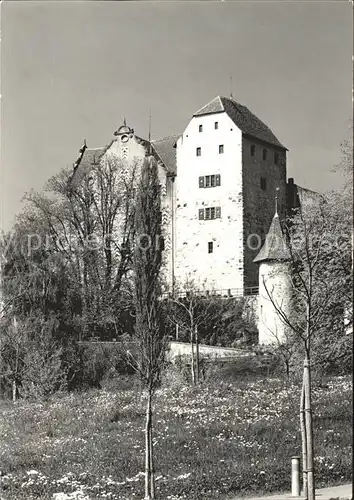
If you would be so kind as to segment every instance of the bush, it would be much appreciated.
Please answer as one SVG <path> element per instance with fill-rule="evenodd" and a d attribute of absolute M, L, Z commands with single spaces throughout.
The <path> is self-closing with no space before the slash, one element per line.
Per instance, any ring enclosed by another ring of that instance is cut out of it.
<path fill-rule="evenodd" d="M 54 338 L 54 333 L 58 325 L 54 317 L 47 319 L 29 317 L 21 321 L 13 321 L 9 318 L 7 322 L 3 323 L 0 334 L 3 338 L 1 353 L 1 364 L 3 371 L 1 386 L 6 396 L 40 399 L 66 388 L 66 371 L 63 365 L 63 348 Z"/>
<path fill-rule="evenodd" d="M 127 361 L 126 355 L 124 351 L 124 347 L 117 343 L 112 348 L 112 344 L 107 344 L 96 342 L 81 344 L 76 343 L 67 348 L 68 379 L 68 386 L 69 390 L 85 390 L 89 388 L 101 388 L 103 384 L 107 384 L 107 380 L 114 378 L 120 375 L 132 375 L 134 371 Z"/>

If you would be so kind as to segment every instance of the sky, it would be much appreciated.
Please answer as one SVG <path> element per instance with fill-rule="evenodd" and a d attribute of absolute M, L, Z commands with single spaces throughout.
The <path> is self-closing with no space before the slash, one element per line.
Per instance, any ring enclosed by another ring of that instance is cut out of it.
<path fill-rule="evenodd" d="M 347 137 L 352 113 L 352 5 L 347 1 L 202 1 L 119 2 L 91 1 L 4 1 L 1 5 L 1 127 L 0 228 L 8 230 L 22 207 L 21 199 L 30 189 L 41 190 L 47 179 L 64 167 L 72 166 L 85 137 L 90 148 L 108 144 L 125 117 L 139 136 L 148 137 L 149 112 L 151 108 L 152 139 L 183 132 L 194 112 L 218 95 L 230 96 L 230 76 L 234 99 L 245 105 L 267 124 L 288 149 L 288 176 L 304 187 L 321 192 L 334 187 L 341 181 L 330 169 L 341 159 L 340 142 Z"/>

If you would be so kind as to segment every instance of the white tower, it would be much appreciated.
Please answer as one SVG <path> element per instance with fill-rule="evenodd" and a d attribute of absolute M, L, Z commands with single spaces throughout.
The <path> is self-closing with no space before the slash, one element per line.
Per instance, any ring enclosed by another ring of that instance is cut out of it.
<path fill-rule="evenodd" d="M 274 216 L 263 246 L 254 261 L 260 263 L 259 272 L 259 318 L 258 322 L 259 338 L 259 344 L 280 344 L 286 339 L 289 332 L 289 328 L 283 318 L 290 318 L 292 308 L 291 307 L 292 288 L 290 270 L 290 253 L 284 236 L 281 227 L 277 211 Z"/>

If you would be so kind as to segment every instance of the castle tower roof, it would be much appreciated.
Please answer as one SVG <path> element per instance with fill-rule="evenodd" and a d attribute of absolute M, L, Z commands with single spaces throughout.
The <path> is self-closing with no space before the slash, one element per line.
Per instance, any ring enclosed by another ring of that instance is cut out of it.
<path fill-rule="evenodd" d="M 260 251 L 256 257 L 253 262 L 260 262 L 272 260 L 273 261 L 285 261 L 290 259 L 290 253 L 286 241 L 284 234 L 283 234 L 278 214 L 275 212 L 270 228 L 266 237 L 265 242 Z"/>
<path fill-rule="evenodd" d="M 283 149 L 287 149 L 280 142 L 269 127 L 263 122 L 245 106 L 229 98 L 218 96 L 211 101 L 196 112 L 193 116 L 201 116 L 211 114 L 226 112 L 227 114 L 235 124 L 241 130 L 243 134 L 250 136 Z"/>

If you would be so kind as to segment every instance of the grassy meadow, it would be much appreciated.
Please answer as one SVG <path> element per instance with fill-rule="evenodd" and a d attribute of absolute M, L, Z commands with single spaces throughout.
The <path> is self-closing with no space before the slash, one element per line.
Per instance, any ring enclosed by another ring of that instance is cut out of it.
<path fill-rule="evenodd" d="M 195 388 L 178 383 L 159 390 L 156 396 L 155 431 L 155 454 L 158 498 L 165 500 L 182 500 L 223 499 L 264 493 L 290 491 L 290 457 L 301 452 L 298 411 L 300 388 L 296 386 L 286 387 L 280 380 L 265 378 L 252 380 L 216 381 L 207 383 Z M 43 403 L 19 401 L 14 405 L 7 401 L 0 401 L 0 439 L 1 499 L 8 500 L 53 499 L 57 500 L 78 499 L 111 499 L 130 500 L 143 498 L 144 444 L 144 397 L 136 383 L 120 383 L 100 390 L 58 395 Z M 350 482 L 352 465 L 352 384 L 348 376 L 327 380 L 326 385 L 313 390 L 315 433 L 317 488 Z"/>

